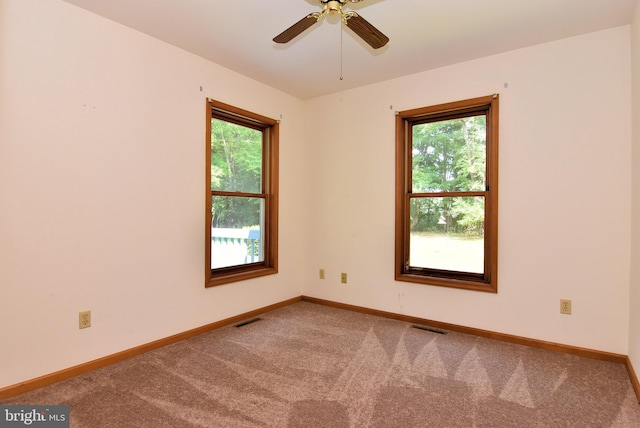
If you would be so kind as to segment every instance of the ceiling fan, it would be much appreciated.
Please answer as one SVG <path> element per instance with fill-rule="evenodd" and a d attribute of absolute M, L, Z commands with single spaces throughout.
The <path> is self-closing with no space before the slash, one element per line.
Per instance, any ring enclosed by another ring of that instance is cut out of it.
<path fill-rule="evenodd" d="M 273 41 L 277 43 L 287 43 L 327 15 L 334 15 L 339 14 L 343 23 L 367 43 L 374 49 L 382 48 L 390 39 L 358 14 L 352 11 L 344 11 L 343 8 L 347 2 L 356 3 L 364 0 L 319 0 L 322 6 L 322 11 L 309 14 L 275 37 Z"/>

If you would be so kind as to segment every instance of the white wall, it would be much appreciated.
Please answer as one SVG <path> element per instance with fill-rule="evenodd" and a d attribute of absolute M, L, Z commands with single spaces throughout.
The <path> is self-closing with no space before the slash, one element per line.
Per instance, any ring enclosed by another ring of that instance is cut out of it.
<path fill-rule="evenodd" d="M 310 100 L 307 104 L 307 141 L 311 178 L 308 214 L 315 228 L 309 251 L 305 295 L 451 323 L 600 350 L 626 354 L 628 342 L 630 255 L 630 90 L 629 27 L 625 26 L 502 54 Z M 492 94 L 500 93 L 499 294 L 492 294 L 405 283 L 394 281 L 394 111 Z M 573 299 L 573 316 L 559 314 L 559 299 Z M 348 272 L 349 285 L 340 285 L 340 272 Z M 317 268 L 326 268 L 327 280 L 318 279 Z"/>
<path fill-rule="evenodd" d="M 630 327 L 628 354 L 636 372 L 640 377 L 640 253 L 640 0 L 638 0 L 636 6 L 634 17 L 631 28 L 632 60 L 632 122 L 632 200 L 632 218 L 631 275 L 630 313 L 629 323 Z"/>
<path fill-rule="evenodd" d="M 299 159 L 303 158 L 303 102 L 171 46 L 60 1 L 22 0 L 0 0 L 0 338 L 0 388 L 300 295 L 301 276 L 299 242 L 305 228 L 297 197 L 304 189 L 300 177 Z M 280 175 L 280 274 L 209 289 L 204 289 L 205 100 L 207 96 L 277 119 L 282 113 Z M 85 330 L 78 330 L 78 311 L 92 310 L 93 326 Z"/>

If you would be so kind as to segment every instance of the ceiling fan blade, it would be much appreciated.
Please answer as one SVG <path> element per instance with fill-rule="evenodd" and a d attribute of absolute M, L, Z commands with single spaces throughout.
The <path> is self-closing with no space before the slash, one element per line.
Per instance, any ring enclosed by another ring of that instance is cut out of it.
<path fill-rule="evenodd" d="M 347 17 L 346 23 L 348 27 L 353 31 L 374 49 L 377 49 L 382 47 L 388 43 L 389 38 L 367 21 L 355 12 L 350 12 Z"/>
<path fill-rule="evenodd" d="M 281 33 L 272 39 L 277 43 L 287 43 L 317 22 L 318 22 L 318 13 L 311 13 L 303 18 Z"/>

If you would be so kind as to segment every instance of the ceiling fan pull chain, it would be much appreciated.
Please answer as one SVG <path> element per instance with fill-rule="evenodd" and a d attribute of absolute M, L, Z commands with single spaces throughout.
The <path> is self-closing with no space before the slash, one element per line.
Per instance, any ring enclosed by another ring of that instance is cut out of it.
<path fill-rule="evenodd" d="M 341 18 L 340 41 L 340 79 L 342 82 L 343 78 L 343 41 L 344 23 L 342 19 Z"/>

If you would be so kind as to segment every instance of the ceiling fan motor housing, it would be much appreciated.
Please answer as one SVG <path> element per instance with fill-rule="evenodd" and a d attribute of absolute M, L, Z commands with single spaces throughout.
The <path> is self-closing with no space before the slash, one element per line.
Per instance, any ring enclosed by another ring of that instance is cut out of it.
<path fill-rule="evenodd" d="M 330 15 L 334 15 L 339 13 L 342 14 L 342 7 L 346 2 L 346 0 L 345 1 L 333 0 L 322 0 L 320 1 L 324 4 L 323 11 L 329 13 Z"/>

